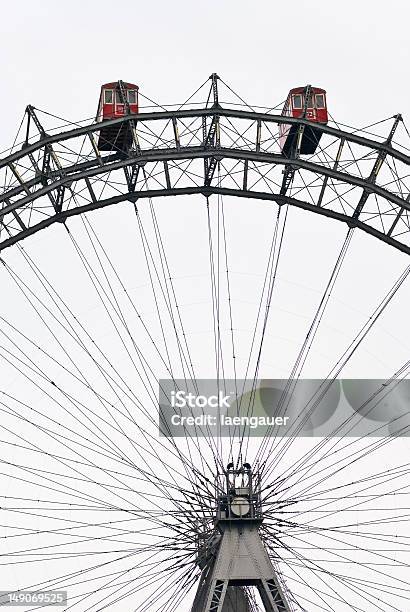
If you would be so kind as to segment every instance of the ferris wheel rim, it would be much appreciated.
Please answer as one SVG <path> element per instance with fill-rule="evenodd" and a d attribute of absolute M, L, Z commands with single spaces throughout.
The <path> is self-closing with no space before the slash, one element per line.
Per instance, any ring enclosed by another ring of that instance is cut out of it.
<path fill-rule="evenodd" d="M 27 126 L 26 139 L 21 148 L 0 159 L 0 171 L 11 174 L 15 182 L 5 181 L 0 197 L 0 234 L 7 232 L 7 237 L 0 241 L 0 251 L 57 222 L 63 223 L 71 216 L 128 200 L 132 202 L 145 198 L 201 194 L 205 196 L 224 195 L 273 201 L 280 205 L 287 204 L 344 222 L 351 228 L 356 227 L 408 255 L 410 251 L 409 232 L 410 196 L 406 182 L 407 170 L 410 166 L 410 155 L 393 147 L 393 136 L 402 116 L 397 114 L 388 138 L 379 141 L 362 135 L 359 130 L 347 131 L 322 123 L 314 123 L 315 131 L 334 137 L 340 148 L 334 162 L 324 149 L 323 159 L 316 155 L 302 158 L 299 153 L 289 155 L 272 151 L 272 144 L 264 146 L 261 131 L 265 129 L 269 141 L 278 143 L 278 137 L 272 134 L 271 127 L 285 124 L 300 130 L 313 125 L 308 119 L 230 108 L 217 103 L 212 106 L 131 114 L 61 131 L 50 135 L 41 125 L 32 106 L 27 107 Z M 289 186 L 275 187 L 275 179 L 263 186 L 264 190 L 248 184 L 248 175 L 252 169 L 267 177 L 277 167 L 285 175 L 305 172 L 323 185 L 319 196 L 310 194 L 308 183 L 305 197 L 295 197 L 301 192 L 289 193 Z M 105 155 L 98 151 L 95 134 L 110 128 L 122 130 L 124 125 L 136 133 L 142 129 L 151 133 L 155 141 L 151 146 L 139 146 L 137 135 L 132 147 L 122 151 L 115 148 Z M 93 191 L 91 181 L 116 170 L 132 176 L 114 197 L 104 199 Z M 68 163 L 60 162 L 52 146 L 65 146 L 79 137 L 91 139 L 93 154 Z M 245 132 L 238 131 L 226 144 L 213 131 L 223 119 L 249 122 Z M 346 210 L 340 193 L 335 190 L 335 197 L 328 202 L 323 201 L 324 192 L 330 184 L 359 190 L 361 194 L 359 203 L 349 202 Z M 205 174 L 176 181 L 169 172 L 180 164 L 203 161 Z M 390 183 L 380 184 L 376 181 L 380 168 L 391 159 L 393 165 L 401 161 L 406 171 L 402 178 L 394 166 Z M 364 147 L 365 154 L 357 160 L 351 152 L 352 162 L 340 165 L 340 154 L 345 144 Z M 73 206 L 67 197 L 82 180 L 87 186 L 87 203 Z M 196 123 L 187 145 L 180 141 L 180 127 L 185 128 L 184 118 Z M 215 171 L 226 161 L 241 167 L 232 174 L 230 169 L 215 181 Z M 35 212 L 37 199 L 42 209 L 41 221 L 22 219 L 29 207 Z M 376 155 L 376 161 L 370 174 L 364 175 L 357 163 L 362 159 L 372 160 Z M 155 188 L 137 177 L 152 167 L 155 172 Z M 371 211 L 362 209 L 369 197 L 380 198 L 388 205 L 381 211 L 376 200 Z M 29 130 L 31 116 L 40 132 L 33 143 Z M 167 125 L 173 127 L 173 137 L 163 135 Z M 41 205 L 42 197 L 53 204 L 47 208 Z M 242 138 L 250 129 L 253 134 Z M 339 197 L 338 207 L 332 204 Z M 34 154 L 39 156 L 39 162 L 35 161 Z"/>
<path fill-rule="evenodd" d="M 215 187 L 193 187 L 191 188 L 178 188 L 167 190 L 150 190 L 145 192 L 124 194 L 84 205 L 57 214 L 29 228 L 22 229 L 17 236 L 10 237 L 0 242 L 0 253 L 14 245 L 46 228 L 58 223 L 63 224 L 69 219 L 85 213 L 95 211 L 126 202 L 134 203 L 139 200 L 154 199 L 161 197 L 174 197 L 192 195 L 201 195 L 207 198 L 220 195 L 263 201 L 275 202 L 280 206 L 287 205 L 344 223 L 350 228 L 357 228 L 381 241 L 406 255 L 410 255 L 410 245 L 408 246 L 361 221 L 329 209 L 318 207 L 308 202 L 287 196 L 281 196 L 277 194 L 269 194 L 262 192 L 248 192 L 242 193 L 241 191 Z"/>

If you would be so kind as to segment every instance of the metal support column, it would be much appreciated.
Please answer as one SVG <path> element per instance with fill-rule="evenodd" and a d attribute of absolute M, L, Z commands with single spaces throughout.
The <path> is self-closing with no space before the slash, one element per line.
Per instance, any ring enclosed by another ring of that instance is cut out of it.
<path fill-rule="evenodd" d="M 247 590 L 247 586 L 257 588 L 266 612 L 291 612 L 291 607 L 259 532 L 263 519 L 260 490 L 260 476 L 253 473 L 250 465 L 246 463 L 239 469 L 235 469 L 232 462 L 223 474 L 218 474 L 216 490 L 219 492 L 216 501 L 215 531 L 207 539 L 199 538 L 198 555 L 197 562 L 202 571 L 196 595 L 191 612 L 251 612 L 251 605 Z"/>

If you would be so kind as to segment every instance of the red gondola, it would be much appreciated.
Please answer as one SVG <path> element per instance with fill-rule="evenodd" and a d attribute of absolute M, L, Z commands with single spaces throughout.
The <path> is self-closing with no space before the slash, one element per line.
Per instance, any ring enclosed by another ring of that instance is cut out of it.
<path fill-rule="evenodd" d="M 101 86 L 101 90 L 96 121 L 104 122 L 104 120 L 117 118 L 129 114 L 134 114 L 138 113 L 138 86 L 134 84 L 120 81 L 105 84 Z M 132 135 L 128 124 L 119 124 L 101 128 L 98 141 L 98 149 L 102 151 L 125 151 L 130 145 L 132 141 Z"/>
<path fill-rule="evenodd" d="M 321 123 L 326 124 L 328 121 L 328 117 L 326 97 L 326 90 L 314 87 L 308 86 L 291 89 L 288 95 L 286 102 L 282 111 L 282 115 L 298 118 L 303 116 L 312 123 Z M 280 145 L 282 152 L 286 155 L 290 155 L 297 145 L 298 125 L 279 124 Z M 321 137 L 322 132 L 313 126 L 305 126 L 300 146 L 299 153 L 308 155 L 315 152 Z"/>

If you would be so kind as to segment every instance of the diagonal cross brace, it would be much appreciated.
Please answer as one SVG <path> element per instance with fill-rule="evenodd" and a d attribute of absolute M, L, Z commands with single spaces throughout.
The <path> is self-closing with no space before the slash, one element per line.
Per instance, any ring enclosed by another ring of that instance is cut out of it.
<path fill-rule="evenodd" d="M 375 183 L 380 170 L 387 156 L 387 150 L 379 150 L 375 163 L 368 178 L 368 181 L 373 184 Z M 364 189 L 354 212 L 352 216 L 354 220 L 358 218 L 364 207 L 370 194 L 370 190 Z M 395 120 L 388 137 L 385 143 L 386 146 L 390 146 L 392 142 L 393 137 L 398 125 L 402 120 L 402 116 L 399 114 L 395 116 Z"/>
<path fill-rule="evenodd" d="M 45 142 L 41 168 L 39 166 L 33 155 L 29 154 L 29 158 L 36 172 L 40 177 L 41 183 L 45 188 L 48 184 L 51 172 L 51 161 L 52 159 L 58 171 L 58 175 L 62 178 L 65 176 L 65 172 L 51 144 Z M 28 115 L 28 120 L 26 142 L 28 145 L 28 136 L 30 119 L 32 120 L 37 128 L 40 135 L 40 139 L 46 139 L 48 136 L 36 114 L 34 107 L 29 105 L 25 108 Z M 51 191 L 48 196 L 57 214 L 61 212 L 64 198 L 65 187 L 61 186 L 56 189 L 55 195 Z"/>
<path fill-rule="evenodd" d="M 203 144 L 204 150 L 215 149 L 220 148 L 220 117 L 218 113 L 216 113 L 211 117 L 211 122 L 208 129 L 207 122 L 207 118 L 203 117 L 202 123 L 203 137 Z M 213 156 L 204 158 L 204 187 L 210 187 L 218 161 L 217 156 Z M 216 110 L 220 108 L 218 97 L 218 75 L 214 72 L 210 77 L 212 84 L 211 89 L 213 97 L 213 103 L 212 107 Z"/>

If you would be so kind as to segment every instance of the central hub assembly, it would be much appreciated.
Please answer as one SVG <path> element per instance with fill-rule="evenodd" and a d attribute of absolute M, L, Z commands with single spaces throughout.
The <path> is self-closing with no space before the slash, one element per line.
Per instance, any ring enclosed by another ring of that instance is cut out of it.
<path fill-rule="evenodd" d="M 230 463 L 224 472 L 217 475 L 216 482 L 216 509 L 215 526 L 221 530 L 223 530 L 225 524 L 233 521 L 240 522 L 263 523 L 259 473 L 254 474 L 249 463 L 244 463 L 241 468 L 235 468 L 233 463 Z"/>

